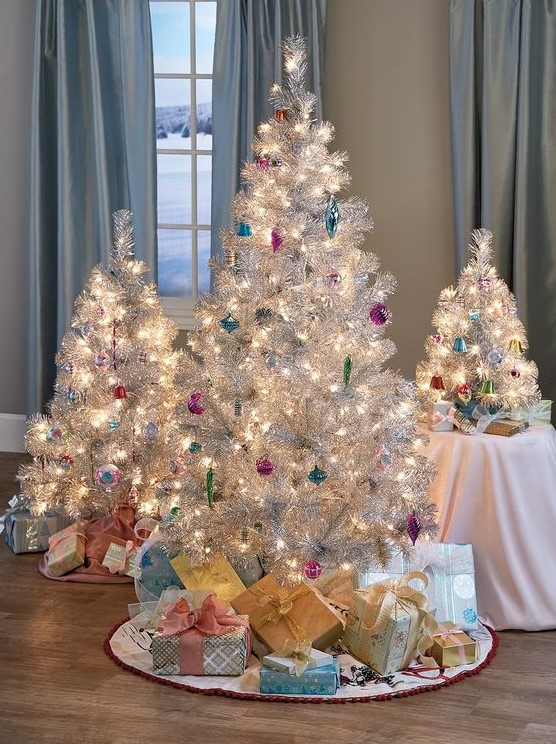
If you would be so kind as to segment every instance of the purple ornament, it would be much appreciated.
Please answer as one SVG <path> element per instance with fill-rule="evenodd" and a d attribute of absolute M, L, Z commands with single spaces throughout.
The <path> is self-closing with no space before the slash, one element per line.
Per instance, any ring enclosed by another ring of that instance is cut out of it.
<path fill-rule="evenodd" d="M 372 322 L 374 324 L 378 326 L 382 326 L 388 321 L 390 316 L 390 312 L 388 308 L 385 304 L 379 302 L 372 307 L 369 312 L 369 318 Z"/>
<path fill-rule="evenodd" d="M 64 365 L 64 370 L 68 373 L 70 374 L 73 373 L 74 369 L 74 367 L 73 363 L 69 362 Z"/>
<path fill-rule="evenodd" d="M 275 227 L 271 232 L 271 243 L 274 254 L 280 249 L 284 241 Z"/>
<path fill-rule="evenodd" d="M 195 392 L 189 396 L 187 405 L 190 413 L 194 415 L 201 415 L 205 412 L 205 407 L 201 403 L 202 392 Z"/>
<path fill-rule="evenodd" d="M 408 516 L 406 525 L 407 533 L 413 544 L 414 545 L 421 531 L 421 525 L 417 513 L 414 511 Z"/>
<path fill-rule="evenodd" d="M 307 578 L 311 579 L 315 579 L 319 578 L 322 573 L 322 568 L 321 564 L 317 561 L 311 559 L 306 562 L 304 566 L 304 573 Z"/>
<path fill-rule="evenodd" d="M 94 361 L 95 367 L 103 371 L 106 371 L 109 365 L 108 359 L 108 355 L 104 352 L 99 352 L 101 353 L 97 354 Z"/>
<path fill-rule="evenodd" d="M 271 475 L 274 471 L 274 467 L 273 463 L 269 460 L 265 458 L 257 460 L 256 466 L 258 474 L 263 477 L 267 477 Z"/>

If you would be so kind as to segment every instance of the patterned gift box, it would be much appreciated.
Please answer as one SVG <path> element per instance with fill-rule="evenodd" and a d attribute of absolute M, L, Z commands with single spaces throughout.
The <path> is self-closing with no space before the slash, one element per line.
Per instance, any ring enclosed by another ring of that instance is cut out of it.
<path fill-rule="evenodd" d="M 297 676 L 296 661 L 291 657 L 276 655 L 267 655 L 263 657 L 263 665 L 267 667 L 286 674 Z M 309 657 L 306 661 L 306 671 L 329 665 L 333 663 L 334 657 L 330 654 L 314 649 L 310 649 L 310 653 Z"/>
<path fill-rule="evenodd" d="M 433 431 L 438 432 L 445 432 L 452 431 L 454 427 L 453 419 L 450 416 L 450 412 L 453 407 L 453 403 L 449 401 L 440 401 L 432 404 L 431 409 L 427 418 L 428 428 Z"/>
<path fill-rule="evenodd" d="M 337 659 L 333 659 L 333 663 L 326 666 L 308 670 L 298 677 L 264 666 L 260 670 L 260 692 L 267 694 L 325 696 L 335 695 L 340 684 L 340 676 L 339 663 Z"/>
<path fill-rule="evenodd" d="M 202 662 L 204 675 L 227 676 L 238 676 L 243 674 L 247 666 L 249 655 L 249 627 L 232 627 L 225 635 L 211 636 L 205 635 L 202 639 Z M 167 636 L 155 635 L 152 640 L 151 651 L 153 659 L 153 669 L 155 674 L 164 675 L 185 675 L 195 673 L 187 669 L 187 660 L 180 663 L 180 644 L 184 642 L 184 637 L 190 630 L 180 635 Z M 247 621 L 248 617 L 242 617 Z"/>
<path fill-rule="evenodd" d="M 79 531 L 80 525 L 76 523 L 69 526 L 49 538 L 49 550 L 47 556 L 47 563 L 50 573 L 55 576 L 61 576 L 82 565 L 85 559 L 85 535 Z"/>
<path fill-rule="evenodd" d="M 183 589 L 183 584 L 170 562 L 171 558 L 158 541 L 148 542 L 142 545 L 138 553 L 136 564 L 138 563 L 137 574 L 135 578 L 137 596 L 140 601 L 155 600 L 159 598 L 165 589 L 174 586 Z"/>
<path fill-rule="evenodd" d="M 434 611 L 438 622 L 451 621 L 466 631 L 478 628 L 473 552 L 471 544 L 449 544 L 418 541 L 416 545 L 409 549 L 408 558 L 401 554 L 395 555 L 383 571 L 376 566 L 359 573 L 359 584 L 361 588 L 386 579 L 399 579 L 408 572 L 416 570 L 425 573 L 429 581 L 425 592 L 428 598 L 430 611 Z M 414 588 L 420 588 L 417 583 L 413 583 Z"/>
<path fill-rule="evenodd" d="M 343 623 L 341 615 L 330 607 L 314 589 L 304 584 L 299 584 L 292 589 L 281 587 L 271 575 L 267 575 L 231 601 L 233 608 L 239 613 L 249 615 L 252 629 L 262 643 L 272 652 L 279 652 L 288 638 L 298 641 L 304 639 L 309 640 L 315 648 L 323 650 L 339 639 L 343 631 Z"/>
<path fill-rule="evenodd" d="M 400 580 L 391 580 L 372 585 L 364 591 L 358 590 L 353 596 L 343 641 L 350 653 L 382 675 L 387 675 L 408 667 L 412 660 L 419 655 L 423 655 L 430 644 L 430 630 L 437 625 L 427 611 L 427 600 L 425 595 L 407 586 L 412 574 L 411 572 Z M 426 585 L 427 580 L 425 574 L 419 575 Z"/>
<path fill-rule="evenodd" d="M 4 522 L 6 531 L 6 542 L 15 554 L 35 552 L 42 552 L 48 550 L 50 537 L 69 525 L 70 520 L 63 515 L 53 512 L 48 512 L 40 516 L 31 516 L 30 511 L 18 511 L 7 515 Z"/>
<path fill-rule="evenodd" d="M 116 573 L 133 577 L 138 576 L 138 566 L 136 566 L 137 549 L 133 545 L 132 541 L 128 541 L 126 545 L 122 545 L 112 542 L 109 546 L 102 562 L 102 565 L 110 569 L 110 573 Z"/>
<path fill-rule="evenodd" d="M 432 635 L 434 642 L 429 653 L 441 667 L 453 667 L 473 663 L 477 660 L 478 648 L 478 644 L 459 628 L 451 622 L 447 622 L 439 624 L 436 630 Z"/>
<path fill-rule="evenodd" d="M 513 436 L 524 431 L 528 428 L 529 424 L 528 422 L 519 422 L 501 419 L 488 424 L 483 433 L 494 435 L 504 436 L 508 437 Z"/>
<path fill-rule="evenodd" d="M 192 566 L 189 557 L 185 555 L 177 556 L 170 561 L 171 565 L 186 589 L 193 590 L 211 590 L 221 601 L 230 602 L 234 598 L 245 591 L 245 586 L 229 562 L 221 555 L 217 554 L 212 560 L 201 566 Z"/>

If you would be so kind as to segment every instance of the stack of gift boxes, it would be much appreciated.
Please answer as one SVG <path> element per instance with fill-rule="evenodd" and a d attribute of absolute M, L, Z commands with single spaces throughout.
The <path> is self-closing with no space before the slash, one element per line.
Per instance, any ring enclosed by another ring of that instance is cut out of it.
<path fill-rule="evenodd" d="M 230 563 L 220 555 L 203 566 L 193 567 L 184 555 L 166 559 L 177 577 L 173 588 L 165 589 L 158 603 L 152 602 L 149 624 L 142 615 L 140 625 L 151 628 L 153 669 L 156 674 L 235 676 L 245 673 L 251 651 L 260 659 L 260 693 L 313 696 L 335 695 L 340 685 L 340 671 L 337 653 L 340 648 L 382 676 L 402 670 L 416 662 L 429 667 L 457 666 L 475 663 L 478 651 L 477 643 L 468 634 L 478 628 L 472 549 L 470 545 L 423 543 L 412 548 L 406 556 L 398 556 L 383 570 L 375 568 L 356 575 L 361 589 L 352 589 L 349 607 L 341 608 L 327 599 L 315 588 L 304 583 L 291 587 L 280 586 L 270 574 L 246 588 Z M 353 586 L 353 576 L 346 575 L 344 590 Z M 154 542 L 143 554 L 140 565 L 155 547 Z"/>

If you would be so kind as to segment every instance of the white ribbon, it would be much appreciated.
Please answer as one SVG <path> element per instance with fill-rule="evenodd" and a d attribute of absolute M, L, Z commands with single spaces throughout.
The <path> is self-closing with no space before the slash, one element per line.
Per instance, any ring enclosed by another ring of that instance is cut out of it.
<path fill-rule="evenodd" d="M 8 503 L 9 507 L 5 511 L 4 515 L 0 516 L 0 534 L 4 531 L 5 527 L 5 521 L 8 516 L 15 513 L 25 511 L 26 509 L 25 505 L 25 501 L 22 496 L 18 496 L 16 495 L 11 498 Z"/>
<path fill-rule="evenodd" d="M 476 430 L 480 433 L 484 433 L 489 425 L 495 421 L 502 418 L 507 418 L 508 410 L 503 407 L 491 415 L 488 410 L 483 405 L 479 404 L 473 409 L 472 416 L 477 422 Z"/>

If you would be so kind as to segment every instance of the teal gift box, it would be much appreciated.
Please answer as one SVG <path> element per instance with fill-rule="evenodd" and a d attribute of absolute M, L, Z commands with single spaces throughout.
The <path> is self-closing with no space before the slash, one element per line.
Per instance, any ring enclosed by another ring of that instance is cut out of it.
<path fill-rule="evenodd" d="M 17 554 L 35 552 L 42 552 L 48 550 L 49 544 L 49 537 L 67 527 L 70 523 L 69 519 L 61 514 L 50 512 L 40 516 L 32 516 L 29 511 L 23 510 L 6 515 L 4 524 L 6 533 L 5 537 L 7 545 Z"/>
<path fill-rule="evenodd" d="M 334 659 L 332 664 L 325 666 L 308 670 L 298 677 L 287 673 L 277 671 L 268 667 L 262 666 L 260 670 L 260 692 L 266 694 L 327 696 L 334 695 L 338 690 L 340 683 L 340 672 L 338 659 Z"/>

